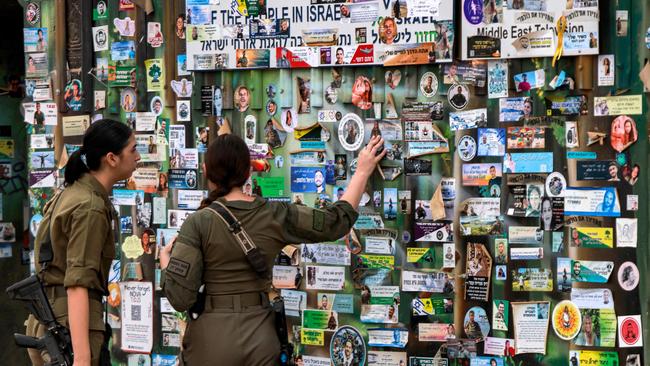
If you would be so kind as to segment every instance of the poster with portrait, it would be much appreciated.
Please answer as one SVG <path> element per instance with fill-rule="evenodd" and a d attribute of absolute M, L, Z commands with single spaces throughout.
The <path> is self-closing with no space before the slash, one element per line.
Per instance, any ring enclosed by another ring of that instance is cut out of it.
<path fill-rule="evenodd" d="M 594 2 L 587 7 L 577 5 L 578 1 L 561 0 L 557 1 L 536 0 L 532 1 L 502 0 L 503 7 L 479 0 L 465 0 L 462 5 L 462 31 L 460 35 L 462 41 L 461 59 L 519 58 L 538 57 L 552 57 L 557 47 L 557 24 L 560 17 L 565 16 L 569 26 L 563 36 L 564 48 L 563 56 L 568 56 L 584 54 L 598 54 L 599 9 L 598 2 Z"/>
<path fill-rule="evenodd" d="M 489 252 L 483 243 L 473 243 L 471 242 L 467 244 L 467 253 L 465 270 L 468 277 L 465 282 L 465 300 L 488 301 L 490 283 L 492 266 L 492 259 Z M 474 338 L 468 334 L 467 337 Z M 487 333 L 482 336 L 487 335 Z"/>
<path fill-rule="evenodd" d="M 521 119 L 530 118 L 533 114 L 533 106 L 532 99 L 527 97 L 515 97 L 511 98 L 499 98 L 499 121 L 504 122 L 515 122 Z"/>
<path fill-rule="evenodd" d="M 505 154 L 506 140 L 506 130 L 502 128 L 478 128 L 478 149 L 477 156 L 502 156 Z"/>
<path fill-rule="evenodd" d="M 490 99 L 495 98 L 503 98 L 508 97 L 508 86 L 509 82 L 508 77 L 508 61 L 503 60 L 488 61 L 488 96 Z"/>
<path fill-rule="evenodd" d="M 273 52 L 279 48 L 312 48 L 315 55 L 321 52 L 320 65 L 350 63 L 353 58 L 369 64 L 380 64 L 386 62 L 401 64 L 448 62 L 452 59 L 455 39 L 453 23 L 453 0 L 442 0 L 433 4 L 427 3 L 427 14 L 396 18 L 391 2 L 349 4 L 304 0 L 288 3 L 277 0 L 268 0 L 265 5 L 265 18 L 250 17 L 248 11 L 239 6 L 232 8 L 228 3 L 188 2 L 187 9 L 192 15 L 187 27 L 186 43 L 188 59 L 188 70 L 197 70 L 196 60 L 208 56 L 212 56 L 225 50 L 227 56 L 226 68 L 235 68 L 239 62 L 235 51 L 245 46 L 247 54 L 260 51 Z M 274 58 L 269 67 L 285 67 L 289 66 Z M 413 20 L 422 18 L 432 19 L 425 23 Z M 224 20 L 210 14 L 226 14 Z M 410 20 L 408 27 L 403 23 L 404 19 Z M 340 61 L 337 53 L 340 48 L 341 52 Z M 350 53 L 347 61 L 344 53 Z M 369 31 L 376 35 L 370 38 Z M 419 34 L 428 34 L 423 39 Z"/>
<path fill-rule="evenodd" d="M 621 211 L 617 191 L 615 187 L 604 187 L 600 188 L 567 188 L 565 191 L 565 215 L 570 216 L 591 216 L 620 217 Z"/>
<path fill-rule="evenodd" d="M 615 82 L 615 55 L 611 54 L 604 55 L 598 55 L 598 86 L 613 86 Z"/>

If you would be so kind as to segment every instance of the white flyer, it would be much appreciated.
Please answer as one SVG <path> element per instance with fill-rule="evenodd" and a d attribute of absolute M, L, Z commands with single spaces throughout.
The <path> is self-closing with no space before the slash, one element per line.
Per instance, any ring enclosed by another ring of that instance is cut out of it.
<path fill-rule="evenodd" d="M 120 289 L 122 295 L 121 312 L 122 319 L 121 336 L 121 347 L 123 351 L 129 352 L 148 353 L 151 351 L 153 343 L 153 305 L 153 284 L 150 282 L 121 282 Z"/>
<path fill-rule="evenodd" d="M 315 289 L 320 290 L 333 290 L 335 291 L 342 290 L 345 284 L 345 275 L 346 267 L 330 266 L 318 266 L 306 265 L 306 272 L 307 282 L 306 289 L 311 290 Z"/>

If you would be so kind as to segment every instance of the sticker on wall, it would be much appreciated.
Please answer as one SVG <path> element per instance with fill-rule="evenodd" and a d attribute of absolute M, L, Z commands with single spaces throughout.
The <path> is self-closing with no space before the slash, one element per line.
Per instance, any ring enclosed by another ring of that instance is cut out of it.
<path fill-rule="evenodd" d="M 108 50 L 108 24 L 103 26 L 93 27 L 92 30 L 93 34 L 93 38 L 94 50 L 95 52 Z"/>
<path fill-rule="evenodd" d="M 402 76 L 401 70 L 397 69 L 395 70 L 387 70 L 385 73 L 385 80 L 386 86 L 390 87 L 391 89 L 395 89 L 399 84 L 401 80 Z"/>
<path fill-rule="evenodd" d="M 618 117 L 611 122 L 611 133 L 610 140 L 612 148 L 617 151 L 621 152 L 628 148 L 632 144 L 638 140 L 638 134 L 635 121 L 630 117 L 624 115 Z"/>
<path fill-rule="evenodd" d="M 241 112 L 245 112 L 248 108 L 250 104 L 251 100 L 251 95 L 250 91 L 247 87 L 242 85 L 243 86 L 239 86 L 235 89 L 234 96 L 235 106 L 237 110 Z"/>
<path fill-rule="evenodd" d="M 567 148 L 576 148 L 580 146 L 579 140 L 578 129 L 578 125 L 576 121 L 565 121 L 565 144 Z"/>
<path fill-rule="evenodd" d="M 273 116 L 276 114 L 277 110 L 277 103 L 273 100 L 269 100 L 266 105 L 266 107 L 265 109 L 267 113 L 269 116 Z"/>
<path fill-rule="evenodd" d="M 619 347 L 643 347 L 643 336 L 641 324 L 641 315 L 626 315 L 624 316 L 618 316 L 618 333 Z"/>
<path fill-rule="evenodd" d="M 135 28 L 135 21 L 129 17 L 123 18 L 125 19 L 114 18 L 113 23 L 116 28 L 121 36 L 131 37 L 134 36 Z"/>
<path fill-rule="evenodd" d="M 159 96 L 154 96 L 156 97 L 153 97 L 150 103 L 150 111 L 155 114 L 154 115 L 158 116 L 162 114 L 163 111 L 162 100 Z"/>
<path fill-rule="evenodd" d="M 39 4 L 35 2 L 30 2 L 26 4 L 25 9 L 25 19 L 28 24 L 33 25 L 40 21 L 40 15 L 41 9 Z"/>
<path fill-rule="evenodd" d="M 253 115 L 246 115 L 244 121 L 246 134 L 245 132 L 245 141 L 247 144 L 251 144 L 255 143 L 256 138 L 257 124 L 257 120 L 255 116 Z"/>
<path fill-rule="evenodd" d="M 363 143 L 364 129 L 364 125 L 362 119 L 357 115 L 353 113 L 347 113 L 339 123 L 338 132 L 339 141 L 345 150 L 350 151 L 355 151 L 359 149 Z"/>
<path fill-rule="evenodd" d="M 448 95 L 448 100 L 451 105 L 457 110 L 461 110 L 465 108 L 468 104 L 470 97 L 469 89 L 464 85 L 458 84 L 454 84 L 449 88 Z"/>
<path fill-rule="evenodd" d="M 147 91 L 162 91 L 165 83 L 165 68 L 163 59 L 149 59 L 145 61 Z"/>
<path fill-rule="evenodd" d="M 477 152 L 477 148 L 476 143 L 473 137 L 469 135 L 466 135 L 461 137 L 460 141 L 458 143 L 458 154 L 461 160 L 468 162 L 475 158 Z"/>
<path fill-rule="evenodd" d="M 547 196 L 556 197 L 563 197 L 567 185 L 565 177 L 561 173 L 557 172 L 551 172 L 546 179 L 546 184 L 545 182 Z"/>
<path fill-rule="evenodd" d="M 82 106 L 84 95 L 83 86 L 82 82 L 78 79 L 73 79 L 65 86 L 64 99 L 67 106 L 73 111 L 80 111 Z M 135 99 L 132 100 L 135 101 Z"/>
<path fill-rule="evenodd" d="M 488 61 L 488 94 L 489 98 L 503 98 L 508 97 L 508 61 L 504 60 L 496 60 L 492 61 Z"/>
<path fill-rule="evenodd" d="M 282 128 L 287 132 L 293 132 L 297 125 L 298 124 L 297 115 L 296 111 L 293 109 L 284 109 L 282 112 L 281 118 Z"/>
<path fill-rule="evenodd" d="M 637 286 L 640 278 L 639 271 L 635 263 L 628 261 L 622 264 L 619 268 L 617 277 L 620 287 L 626 291 L 630 291 L 634 290 Z"/>
<path fill-rule="evenodd" d="M 611 54 L 605 55 L 598 55 L 598 86 L 615 86 L 615 70 L 614 65 L 615 55 Z"/>
<path fill-rule="evenodd" d="M 175 93 L 178 98 L 188 98 L 192 95 L 193 85 L 192 81 L 188 81 L 185 77 L 179 81 L 175 80 L 171 80 L 171 85 L 172 89 Z"/>
<path fill-rule="evenodd" d="M 122 108 L 125 112 L 134 112 L 136 103 L 136 97 L 135 90 L 131 88 L 124 88 L 120 94 L 120 104 Z"/>
<path fill-rule="evenodd" d="M 177 101 L 177 120 L 180 121 L 190 121 L 191 119 L 191 115 L 190 100 L 181 100 Z"/>
<path fill-rule="evenodd" d="M 108 17 L 107 5 L 105 0 L 99 0 L 96 5 L 96 6 L 93 10 L 93 20 L 98 20 L 107 19 Z"/>
<path fill-rule="evenodd" d="M 476 306 L 469 309 L 465 316 L 464 321 L 464 331 L 467 338 L 472 339 L 483 339 L 489 334 L 490 328 L 490 324 L 485 310 L 480 307 Z"/>
<path fill-rule="evenodd" d="M 358 76 L 355 81 L 352 88 L 352 103 L 359 108 L 363 110 L 369 110 L 372 106 L 372 82 L 365 76 Z"/>
<path fill-rule="evenodd" d="M 157 22 L 149 22 L 147 25 L 147 42 L 154 48 L 160 47 L 163 43 L 163 35 L 161 31 L 161 24 Z"/>
<path fill-rule="evenodd" d="M 420 84 L 420 90 L 425 97 L 430 98 L 436 95 L 438 90 L 439 82 L 437 76 L 432 72 L 427 72 L 421 77 Z"/>
<path fill-rule="evenodd" d="M 570 340 L 576 337 L 581 329 L 582 321 L 582 317 L 578 308 L 572 301 L 564 300 L 555 305 L 552 315 L 552 325 L 555 332 L 558 337 L 564 340 Z"/>
<path fill-rule="evenodd" d="M 137 258 L 142 255 L 144 251 L 142 247 L 140 238 L 136 235 L 131 235 L 125 239 L 122 245 L 122 250 L 127 258 L 133 259 Z"/>

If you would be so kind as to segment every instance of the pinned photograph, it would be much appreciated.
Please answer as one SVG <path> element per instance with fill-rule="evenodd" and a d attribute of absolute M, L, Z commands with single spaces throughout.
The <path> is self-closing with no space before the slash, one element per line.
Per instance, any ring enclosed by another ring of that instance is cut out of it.
<path fill-rule="evenodd" d="M 300 77 L 295 78 L 297 82 L 298 98 L 298 113 L 309 113 L 311 110 L 311 94 L 312 92 L 311 81 L 308 79 Z"/>
<path fill-rule="evenodd" d="M 628 29 L 629 23 L 628 18 L 629 14 L 627 10 L 617 10 L 616 13 L 616 33 L 617 37 L 626 37 L 628 34 Z"/>
<path fill-rule="evenodd" d="M 526 92 L 535 89 L 543 87 L 545 83 L 545 71 L 542 69 L 537 70 L 514 75 L 515 88 L 519 92 Z"/>
<path fill-rule="evenodd" d="M 620 153 L 626 149 L 635 142 L 638 140 L 638 133 L 635 121 L 631 117 L 625 116 L 619 116 L 611 122 L 611 131 L 610 142 L 613 149 Z"/>
<path fill-rule="evenodd" d="M 245 112 L 249 108 L 251 101 L 251 95 L 250 91 L 246 86 L 240 85 L 235 89 L 234 96 L 235 106 L 237 110 L 241 112 Z"/>
<path fill-rule="evenodd" d="M 131 88 L 124 88 L 120 94 L 120 104 L 122 108 L 125 112 L 135 112 L 136 98 L 135 90 Z"/>
<path fill-rule="evenodd" d="M 430 98 L 436 95 L 438 90 L 438 86 L 439 84 L 438 79 L 433 72 L 426 72 L 422 77 L 420 81 L 420 90 L 425 97 Z"/>
<path fill-rule="evenodd" d="M 355 81 L 352 88 L 352 103 L 359 108 L 363 110 L 369 110 L 372 106 L 372 96 L 373 92 L 372 83 L 366 76 L 358 76 Z"/>
<path fill-rule="evenodd" d="M 598 86 L 615 86 L 615 62 L 614 64 L 615 57 L 612 53 L 607 55 L 598 55 Z"/>
<path fill-rule="evenodd" d="M 394 69 L 396 70 L 387 70 L 385 74 L 385 80 L 386 86 L 390 87 L 391 89 L 395 89 L 399 84 L 402 78 L 402 74 L 400 70 L 398 69 Z"/>
<path fill-rule="evenodd" d="M 293 132 L 295 128 L 296 128 L 298 123 L 297 114 L 295 110 L 293 109 L 283 109 L 282 112 L 281 117 L 282 129 L 287 132 Z"/>

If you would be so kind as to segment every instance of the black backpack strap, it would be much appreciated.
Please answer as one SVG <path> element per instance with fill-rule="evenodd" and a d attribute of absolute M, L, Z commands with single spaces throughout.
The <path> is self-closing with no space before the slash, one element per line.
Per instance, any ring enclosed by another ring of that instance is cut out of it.
<path fill-rule="evenodd" d="M 44 214 L 49 216 L 47 220 L 47 225 L 46 232 L 40 247 L 38 262 L 41 264 L 41 272 L 45 270 L 48 264 L 53 261 L 53 250 L 50 233 L 52 216 L 53 215 L 62 192 L 60 192 L 54 196 L 50 204 L 44 208 Z"/>

